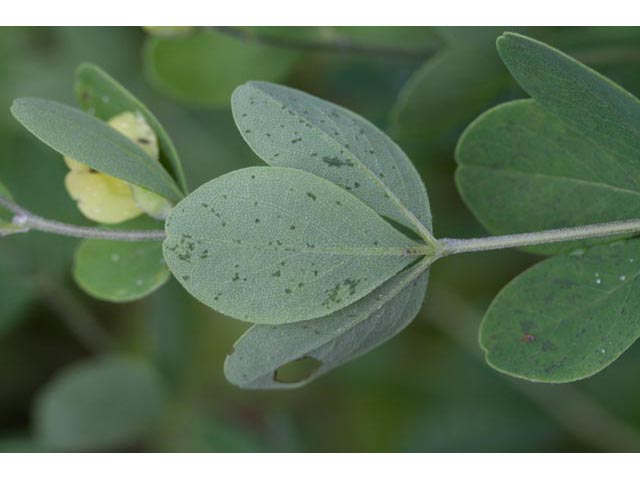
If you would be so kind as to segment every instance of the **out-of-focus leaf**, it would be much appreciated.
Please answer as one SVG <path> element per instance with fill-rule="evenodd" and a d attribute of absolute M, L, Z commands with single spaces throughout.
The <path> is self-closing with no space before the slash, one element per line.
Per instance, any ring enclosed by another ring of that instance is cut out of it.
<path fill-rule="evenodd" d="M 165 411 L 166 402 L 164 385 L 157 373 L 144 361 L 122 356 L 111 355 L 87 361 L 68 368 L 59 373 L 39 394 L 36 400 L 34 413 L 36 440 L 49 449 L 69 451 L 88 451 L 111 450 L 126 447 L 143 438 L 157 423 Z"/>
<path fill-rule="evenodd" d="M 161 124 L 149 109 L 113 78 L 96 65 L 86 63 L 79 66 L 75 75 L 75 93 L 84 110 L 95 115 L 106 122 L 113 117 L 127 111 L 140 112 L 157 136 L 160 149 L 160 161 L 172 174 L 184 192 L 188 190 L 181 162 L 174 146 L 169 136 Z"/>
<path fill-rule="evenodd" d="M 168 280 L 170 273 L 164 261 L 161 243 L 153 241 L 149 242 L 125 242 L 87 239 L 81 242 L 76 251 L 73 273 L 74 278 L 80 287 L 89 294 L 99 299 L 116 302 L 124 302 L 131 301 L 144 297 L 159 288 Z M 124 229 L 137 229 L 143 225 L 147 228 L 160 225 L 156 222 L 135 220 L 119 226 Z"/>
<path fill-rule="evenodd" d="M 251 82 L 236 89 L 232 98 L 234 118 L 242 135 L 255 152 L 270 165 L 298 168 L 308 171 L 327 179 L 350 192 L 379 213 L 420 233 L 431 228 L 431 214 L 426 191 L 418 173 L 402 150 L 386 135 L 365 119 L 339 106 L 291 88 L 260 82 Z"/>
<path fill-rule="evenodd" d="M 421 307 L 427 285 L 428 274 L 424 273 L 426 265 L 421 263 L 399 274 L 357 302 L 333 314 L 305 322 L 274 326 L 258 325 L 251 327 L 235 344 L 232 352 L 225 361 L 225 375 L 229 381 L 243 388 L 296 388 L 310 382 L 319 376 L 348 361 L 369 351 L 397 334 L 411 322 Z M 296 378 L 284 381 L 280 375 L 281 367 L 301 359 L 312 359 L 317 362 Z"/>
<path fill-rule="evenodd" d="M 495 368 L 511 375 L 535 381 L 554 382 L 568 382 L 584 378 L 599 372 L 620 356 L 640 335 L 640 241 L 632 240 L 593 247 L 584 252 L 557 256 L 544 260 L 517 277 L 500 292 L 485 315 L 480 333 L 480 341 L 489 364 Z"/>
<path fill-rule="evenodd" d="M 504 104 L 486 113 L 473 123 L 461 138 L 457 150 L 458 169 L 456 175 L 458 188 L 469 208 L 492 234 L 506 234 L 582 225 L 594 223 L 637 218 L 640 210 L 640 166 L 622 168 L 618 155 L 601 147 L 578 133 L 532 100 L 522 100 Z M 604 241 L 600 239 L 531 247 L 526 250 L 545 254 L 571 250 L 578 247 Z"/>
<path fill-rule="evenodd" d="M 162 92 L 175 98 L 193 104 L 212 107 L 224 107 L 228 105 L 230 95 L 236 86 L 250 80 L 277 81 L 285 76 L 299 57 L 299 53 L 288 49 L 271 47 L 243 42 L 212 30 L 203 30 L 193 35 L 176 38 L 151 37 L 146 42 L 144 59 L 147 75 L 151 83 Z"/>
<path fill-rule="evenodd" d="M 202 186 L 177 205 L 167 221 L 167 238 L 164 243 L 164 252 L 169 268 L 186 289 L 199 300 L 222 313 L 255 323 L 277 324 L 301 321 L 329 314 L 358 300 L 408 265 L 419 255 L 431 254 L 431 248 L 407 238 L 354 196 L 329 181 L 302 170 L 279 167 L 253 167 L 229 173 Z"/>
<path fill-rule="evenodd" d="M 184 196 L 173 180 L 160 164 L 148 156 L 138 145 L 103 122 L 81 111 L 53 101 L 31 98 L 16 99 L 11 108 L 12 114 L 23 126 L 43 142 L 63 155 L 70 157 L 99 171 L 153 191 L 174 201 L 178 201 Z"/>
<path fill-rule="evenodd" d="M 495 38 L 505 30 L 500 27 L 483 28 L 475 27 L 439 27 L 435 30 L 444 38 L 446 45 L 439 53 L 425 62 L 410 78 L 404 85 L 392 110 L 391 117 L 391 128 L 393 135 L 401 141 L 418 141 L 422 143 L 432 141 L 466 125 L 476 116 L 503 96 L 512 83 L 507 70 L 501 63 L 495 49 Z"/>
<path fill-rule="evenodd" d="M 421 142 L 436 138 L 471 121 L 476 115 L 489 106 L 501 95 L 511 82 L 507 72 L 493 49 L 479 49 L 468 47 L 447 49 L 426 63 L 412 75 L 401 91 L 392 111 L 392 133 L 400 139 L 420 137 Z"/>

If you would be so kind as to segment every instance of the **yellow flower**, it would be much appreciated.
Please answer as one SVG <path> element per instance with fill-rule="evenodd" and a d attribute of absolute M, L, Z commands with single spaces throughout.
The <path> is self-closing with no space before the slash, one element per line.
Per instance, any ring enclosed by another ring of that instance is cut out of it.
<path fill-rule="evenodd" d="M 170 211 L 172 206 L 166 199 L 150 191 L 119 179 L 94 170 L 88 166 L 73 159 L 65 156 L 64 159 L 70 170 L 65 179 L 65 185 L 71 197 L 77 201 L 78 208 L 88 218 L 96 222 L 108 224 L 124 222 L 145 213 L 155 218 L 164 219 Z M 140 113 L 124 112 L 107 121 L 110 126 L 136 143 L 154 160 L 159 161 L 159 151 L 157 138 L 153 130 Z"/>

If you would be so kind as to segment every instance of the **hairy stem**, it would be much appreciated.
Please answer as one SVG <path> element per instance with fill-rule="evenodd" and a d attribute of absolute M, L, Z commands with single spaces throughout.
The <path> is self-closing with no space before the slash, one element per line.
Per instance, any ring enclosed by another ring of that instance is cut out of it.
<path fill-rule="evenodd" d="M 624 234 L 640 233 L 640 218 L 622 221 L 604 223 L 527 233 L 468 239 L 443 238 L 438 240 L 439 246 L 438 257 L 442 257 L 462 253 L 483 251 L 568 241 L 610 236 Z"/>
<path fill-rule="evenodd" d="M 20 206 L 8 199 L 0 196 L 0 206 L 9 211 L 15 214 L 12 221 L 15 226 L 22 228 L 18 231 L 26 232 L 30 230 L 36 230 L 66 236 L 82 238 L 123 241 L 162 241 L 166 235 L 164 230 L 118 230 L 78 226 L 44 218 L 39 216 Z"/>
<path fill-rule="evenodd" d="M 340 53 L 348 53 L 396 58 L 400 57 L 421 60 L 433 55 L 441 45 L 434 44 L 411 48 L 387 45 L 363 43 L 356 43 L 345 37 L 337 37 L 326 40 L 312 40 L 287 38 L 248 30 L 241 27 L 221 26 L 210 27 L 218 32 L 245 42 L 255 43 L 268 46 L 307 51 L 322 51 Z"/>

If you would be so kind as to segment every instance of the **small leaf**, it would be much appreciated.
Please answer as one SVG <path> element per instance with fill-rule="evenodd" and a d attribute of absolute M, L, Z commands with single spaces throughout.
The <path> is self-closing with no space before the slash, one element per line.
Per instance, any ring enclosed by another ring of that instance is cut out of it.
<path fill-rule="evenodd" d="M 165 388 L 158 374 L 146 362 L 118 355 L 110 355 L 81 363 L 63 370 L 40 392 L 36 400 L 34 412 L 36 439 L 49 449 L 71 451 L 90 451 L 111 450 L 131 445 L 150 432 L 160 418 L 166 406 L 166 395 Z"/>
<path fill-rule="evenodd" d="M 288 49 L 270 47 L 246 43 L 211 30 L 203 30 L 191 35 L 183 37 L 166 38 L 154 37 L 147 39 L 144 55 L 145 69 L 150 82 L 159 90 L 175 98 L 192 104 L 216 107 L 227 107 L 232 90 L 239 84 L 254 79 L 277 81 L 285 76 L 299 57 L 299 53 Z"/>
<path fill-rule="evenodd" d="M 185 194 L 188 190 L 182 165 L 176 150 L 169 136 L 162 125 L 148 108 L 120 84 L 97 65 L 86 63 L 79 66 L 75 74 L 75 93 L 83 109 L 94 114 L 103 121 L 107 121 L 115 116 L 127 111 L 140 112 L 157 136 L 160 148 L 160 161 L 176 180 Z"/>
<path fill-rule="evenodd" d="M 271 165 L 303 169 L 331 181 L 353 194 L 380 214 L 427 236 L 431 228 L 431 214 L 426 191 L 418 173 L 402 150 L 386 135 L 365 119 L 339 106 L 294 89 L 262 82 L 251 82 L 236 89 L 232 97 L 232 105 L 234 118 L 242 135 L 258 156 Z"/>
<path fill-rule="evenodd" d="M 102 240 L 83 240 L 76 251 L 73 274 L 75 280 L 84 291 L 98 299 L 115 302 L 123 302 L 132 301 L 143 297 L 153 292 L 162 286 L 168 280 L 170 273 L 163 259 L 162 248 L 160 242 L 125 242 Z M 120 228 L 134 228 L 141 222 L 129 222 Z"/>
<path fill-rule="evenodd" d="M 177 205 L 166 223 L 167 237 L 164 243 L 164 253 L 170 270 L 190 293 L 205 304 L 225 314 L 255 323 L 278 324 L 305 320 L 329 314 L 358 300 L 408 265 L 418 256 L 432 254 L 431 247 L 419 244 L 401 234 L 354 196 L 326 180 L 301 170 L 277 167 L 253 167 L 229 173 L 202 186 Z"/>
<path fill-rule="evenodd" d="M 456 155 L 459 166 L 456 175 L 458 188 L 469 208 L 492 234 L 509 234 L 636 218 L 640 209 L 640 165 L 626 169 L 621 168 L 618 157 L 576 132 L 533 100 L 522 100 L 504 104 L 484 114 L 473 123 L 460 139 Z M 610 240 L 610 238 L 531 247 L 526 250 L 545 254 L 571 250 L 583 246 Z"/>
<path fill-rule="evenodd" d="M 591 142 L 611 153 L 616 159 L 620 171 L 626 171 L 638 186 L 640 181 L 637 177 L 638 152 L 640 152 L 640 103 L 637 98 L 605 77 L 563 53 L 543 43 L 524 36 L 512 33 L 508 33 L 498 39 L 497 44 L 500 55 L 514 77 L 526 92 L 530 95 L 546 110 L 556 116 L 570 128 L 581 134 Z"/>
<path fill-rule="evenodd" d="M 529 380 L 549 382 L 566 382 L 578 380 L 597 373 L 618 358 L 640 335 L 640 311 L 638 303 L 640 296 L 640 241 L 634 240 L 593 247 L 584 252 L 551 257 L 537 264 L 514 279 L 499 293 L 486 314 L 480 332 L 480 341 L 489 364 L 500 371 Z"/>
<path fill-rule="evenodd" d="M 417 314 L 422 304 L 429 274 L 424 273 L 426 266 L 424 261 L 389 280 L 360 300 L 335 313 L 309 321 L 277 326 L 256 325 L 250 328 L 236 343 L 232 352 L 225 360 L 225 375 L 229 381 L 243 388 L 295 388 L 307 384 L 319 376 L 354 358 L 367 352 L 394 336 L 410 323 Z M 300 359 L 315 360 L 315 370 L 305 371 L 308 375 L 293 382 L 285 382 L 281 376 L 281 367 L 292 364 Z"/>
<path fill-rule="evenodd" d="M 178 201 L 184 196 L 173 180 L 160 164 L 149 157 L 138 145 L 103 122 L 78 110 L 56 102 L 32 98 L 16 99 L 11 108 L 12 114 L 23 126 L 43 142 L 58 152 L 74 159 L 99 171 L 136 185 L 146 188 L 174 201 Z"/>

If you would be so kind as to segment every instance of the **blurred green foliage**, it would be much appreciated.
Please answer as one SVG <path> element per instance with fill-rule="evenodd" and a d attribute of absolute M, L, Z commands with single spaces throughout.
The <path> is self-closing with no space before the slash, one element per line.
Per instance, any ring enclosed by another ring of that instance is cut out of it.
<path fill-rule="evenodd" d="M 640 450 L 640 389 L 632 381 L 640 354 L 637 344 L 601 375 L 570 385 L 537 385 L 503 376 L 484 365 L 477 342 L 478 323 L 489 302 L 507 281 L 539 258 L 522 252 L 506 251 L 449 258 L 434 265 L 423 311 L 404 333 L 385 345 L 299 390 L 284 392 L 241 391 L 224 380 L 222 364 L 232 344 L 247 326 L 202 306 L 172 280 L 150 296 L 136 302 L 117 304 L 95 301 L 79 291 L 72 279 L 73 253 L 78 241 L 38 233 L 0 238 L 0 451 L 85 450 L 146 451 L 565 451 Z M 437 236 L 476 236 L 485 233 L 460 201 L 453 182 L 453 150 L 458 135 L 473 118 L 492 105 L 523 95 L 498 62 L 493 40 L 503 29 L 360 28 L 250 29 L 251 35 L 268 34 L 292 43 L 275 47 L 216 31 L 196 32 L 197 37 L 152 38 L 140 28 L 0 28 L 0 180 L 20 204 L 42 215 L 77 224 L 86 224 L 62 186 L 66 169 L 61 156 L 29 137 L 8 113 L 14 97 L 37 96 L 74 104 L 73 75 L 78 64 L 88 61 L 100 65 L 142 100 L 159 118 L 176 144 L 192 188 L 231 170 L 260 163 L 235 129 L 227 99 L 234 86 L 249 80 L 276 80 L 352 109 L 393 134 L 419 170 L 428 189 Z M 640 28 L 540 28 L 526 31 L 605 73 L 636 95 L 640 92 Z M 73 384 L 87 395 L 52 396 L 78 372 L 91 377 Z M 127 358 L 106 369 L 112 384 L 99 378 L 104 354 Z M 125 429 L 103 424 L 109 417 L 127 420 Z M 309 48 L 319 41 L 347 48 Z M 376 54 L 363 53 L 358 47 L 375 44 Z M 411 51 L 405 55 L 383 53 L 400 48 Z M 202 37 L 213 44 L 190 46 Z M 78 424 L 82 434 L 67 442 Z M 153 71 L 167 74 L 159 81 Z"/>

